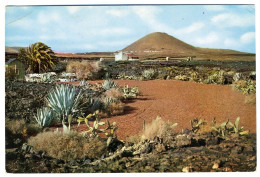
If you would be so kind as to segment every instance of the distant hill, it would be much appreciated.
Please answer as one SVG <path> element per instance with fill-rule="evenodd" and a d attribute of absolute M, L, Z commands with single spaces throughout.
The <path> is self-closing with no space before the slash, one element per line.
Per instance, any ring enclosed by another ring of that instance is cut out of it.
<path fill-rule="evenodd" d="M 162 52 L 166 52 L 171 51 L 175 53 L 191 53 L 196 52 L 197 49 L 194 47 L 176 38 L 165 33 L 155 32 L 157 33 L 152 33 L 145 36 L 135 42 L 123 49 L 123 51 L 135 51 L 140 53 L 144 52 L 148 53 L 149 51 L 152 52 L 157 52 L 161 51 Z"/>
<path fill-rule="evenodd" d="M 20 48 L 22 48 L 26 49 L 28 47 L 11 47 L 5 46 L 5 52 L 10 53 L 19 53 Z"/>
<path fill-rule="evenodd" d="M 225 49 L 214 49 L 195 47 L 167 34 L 168 33 L 154 32 L 156 33 L 151 33 L 141 38 L 128 46 L 121 50 L 127 52 L 131 52 L 137 55 L 140 59 L 150 58 L 171 57 L 186 57 L 193 56 L 197 58 L 207 59 L 226 60 L 254 60 L 255 58 L 255 54 L 241 52 L 233 50 Z"/>

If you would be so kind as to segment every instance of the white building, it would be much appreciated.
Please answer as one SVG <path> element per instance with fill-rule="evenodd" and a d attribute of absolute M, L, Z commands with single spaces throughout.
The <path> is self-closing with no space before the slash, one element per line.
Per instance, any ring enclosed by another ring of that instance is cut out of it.
<path fill-rule="evenodd" d="M 118 51 L 120 52 L 115 53 L 115 61 L 123 61 L 134 60 L 138 60 L 138 57 L 131 53 L 126 53 L 122 51 Z"/>

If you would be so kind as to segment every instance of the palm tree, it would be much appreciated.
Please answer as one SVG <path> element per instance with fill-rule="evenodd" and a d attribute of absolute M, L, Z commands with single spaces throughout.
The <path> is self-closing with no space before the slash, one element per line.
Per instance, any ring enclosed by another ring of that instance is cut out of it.
<path fill-rule="evenodd" d="M 33 72 L 38 73 L 51 69 L 58 61 L 55 56 L 53 51 L 52 51 L 50 47 L 45 44 L 41 42 L 37 42 L 29 46 L 27 50 L 26 51 L 26 57 L 25 62 L 28 66 Z"/>

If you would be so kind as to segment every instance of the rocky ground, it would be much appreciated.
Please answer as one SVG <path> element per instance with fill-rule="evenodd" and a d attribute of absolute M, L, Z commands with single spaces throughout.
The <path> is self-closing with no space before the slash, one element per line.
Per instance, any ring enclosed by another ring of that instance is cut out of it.
<path fill-rule="evenodd" d="M 187 133 L 176 135 L 170 144 L 165 144 L 162 139 L 156 138 L 152 141 L 147 140 L 143 141 L 138 144 L 128 143 L 118 145 L 116 151 L 112 153 L 102 155 L 101 159 L 90 159 L 86 157 L 82 159 L 77 159 L 69 161 L 65 161 L 47 156 L 44 152 L 34 151 L 33 148 L 25 144 L 21 147 L 16 149 L 6 149 L 6 171 L 9 173 L 65 173 L 80 173 L 84 172 L 88 173 L 99 172 L 235 172 L 256 171 L 256 138 L 255 134 L 252 134 L 238 137 L 233 135 L 224 137 L 213 135 L 210 133 L 199 135 L 187 131 Z"/>
<path fill-rule="evenodd" d="M 252 71 L 255 71 L 255 61 L 180 61 L 182 62 L 176 61 L 162 61 L 152 60 L 150 61 L 142 61 L 120 62 L 114 62 L 108 61 L 103 64 L 107 72 L 112 79 L 117 79 L 118 75 L 135 76 L 140 76 L 144 70 L 151 68 L 155 69 L 159 74 L 157 77 L 160 79 L 163 79 L 163 76 L 173 78 L 178 75 L 182 74 L 183 75 L 189 75 L 189 73 L 197 72 L 199 74 L 199 78 L 204 79 L 208 77 L 213 72 L 220 70 L 227 72 L 231 71 L 234 72 L 239 72 L 246 76 Z M 166 68 L 170 66 L 172 68 Z M 232 78 L 231 81 L 232 83 Z"/>
<path fill-rule="evenodd" d="M 97 159 L 84 158 L 67 161 L 50 157 L 44 152 L 40 151 L 36 151 L 30 146 L 25 144 L 10 148 L 6 148 L 6 171 L 9 173 L 35 173 L 66 172 L 70 173 L 77 172 L 207 172 L 256 171 L 256 104 L 245 104 L 245 95 L 232 89 L 230 85 L 223 85 L 207 84 L 169 80 L 136 81 L 124 80 L 116 80 L 121 85 L 138 86 L 142 94 L 137 99 L 126 102 L 126 107 L 123 115 L 109 117 L 102 120 L 103 121 L 117 122 L 118 127 L 117 136 L 122 142 L 115 141 L 114 147 L 115 151 L 107 152 Z M 178 124 L 176 131 L 180 132 L 190 126 L 190 121 L 196 117 L 202 119 L 210 123 L 215 116 L 218 123 L 226 122 L 228 118 L 233 123 L 238 116 L 242 119 L 240 123 L 244 128 L 244 130 L 249 130 L 249 135 L 240 136 L 236 135 L 229 135 L 224 137 L 211 133 L 195 134 L 188 130 L 174 136 L 170 142 L 166 143 L 161 138 L 155 138 L 153 141 L 145 140 L 137 144 L 126 142 L 127 137 L 131 135 L 137 135 L 142 129 L 144 119 L 148 123 L 152 121 L 157 116 L 161 116 L 163 120 Z M 33 116 L 37 109 L 45 105 L 45 97 L 50 90 L 54 88 L 55 84 L 48 84 L 17 82 L 12 82 L 6 81 L 5 86 L 6 99 L 5 100 L 5 117 L 11 119 L 24 119 L 29 121 L 34 120 Z M 126 74 L 133 75 L 137 70 L 139 74 L 145 69 L 150 68 L 149 63 L 145 63 L 148 65 L 140 68 L 139 65 L 125 65 L 126 68 L 120 68 L 120 63 L 110 75 L 115 76 L 122 71 L 127 71 Z M 254 69 L 254 63 L 250 63 L 249 68 L 244 68 L 245 64 L 230 64 L 230 68 L 222 68 L 221 62 L 218 67 L 227 71 L 236 66 L 236 71 L 239 70 L 248 74 Z M 173 77 L 180 72 L 187 72 L 182 68 L 187 66 L 179 64 L 176 69 L 175 67 L 163 74 Z M 196 71 L 201 70 L 202 73 L 211 72 L 209 68 L 197 68 L 190 63 L 190 67 L 187 71 L 196 69 Z M 82 125 L 79 130 L 84 131 L 86 127 Z M 90 83 L 96 83 L 95 80 Z"/>
<path fill-rule="evenodd" d="M 45 100 L 45 97 L 50 90 L 55 87 L 55 84 L 32 83 L 24 82 L 14 82 L 6 81 L 5 84 L 5 116 L 11 119 L 21 119 L 23 118 L 29 121 L 30 120 L 34 119 L 32 115 L 35 115 L 37 111 L 37 108 L 41 108 L 44 104 Z"/>

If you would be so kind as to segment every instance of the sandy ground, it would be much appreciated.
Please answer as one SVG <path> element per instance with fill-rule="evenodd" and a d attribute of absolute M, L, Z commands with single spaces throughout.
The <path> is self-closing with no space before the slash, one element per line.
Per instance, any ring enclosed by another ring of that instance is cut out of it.
<path fill-rule="evenodd" d="M 115 121 L 119 127 L 117 134 L 119 139 L 124 140 L 129 136 L 137 134 L 142 131 L 143 121 L 144 119 L 147 125 L 150 122 L 158 116 L 162 117 L 163 120 L 178 124 L 176 131 L 180 131 L 186 128 L 191 129 L 190 120 L 191 120 L 197 117 L 205 120 L 210 126 L 214 116 L 218 124 L 229 120 L 234 123 L 237 117 L 240 116 L 240 126 L 244 125 L 244 130 L 249 130 L 251 134 L 256 132 L 256 106 L 253 104 L 245 104 L 245 95 L 232 89 L 231 86 L 225 85 L 215 85 L 211 84 L 209 85 L 197 83 L 171 80 L 136 81 L 128 80 L 117 80 L 118 84 L 121 85 L 127 84 L 130 86 L 138 86 L 142 94 L 136 99 L 127 103 L 126 104 L 125 114 L 103 119 L 101 120 L 108 120 L 111 122 Z M 81 125 L 80 130 L 84 130 L 86 125 Z M 98 81 L 92 81 L 89 83 L 94 83 Z"/>

